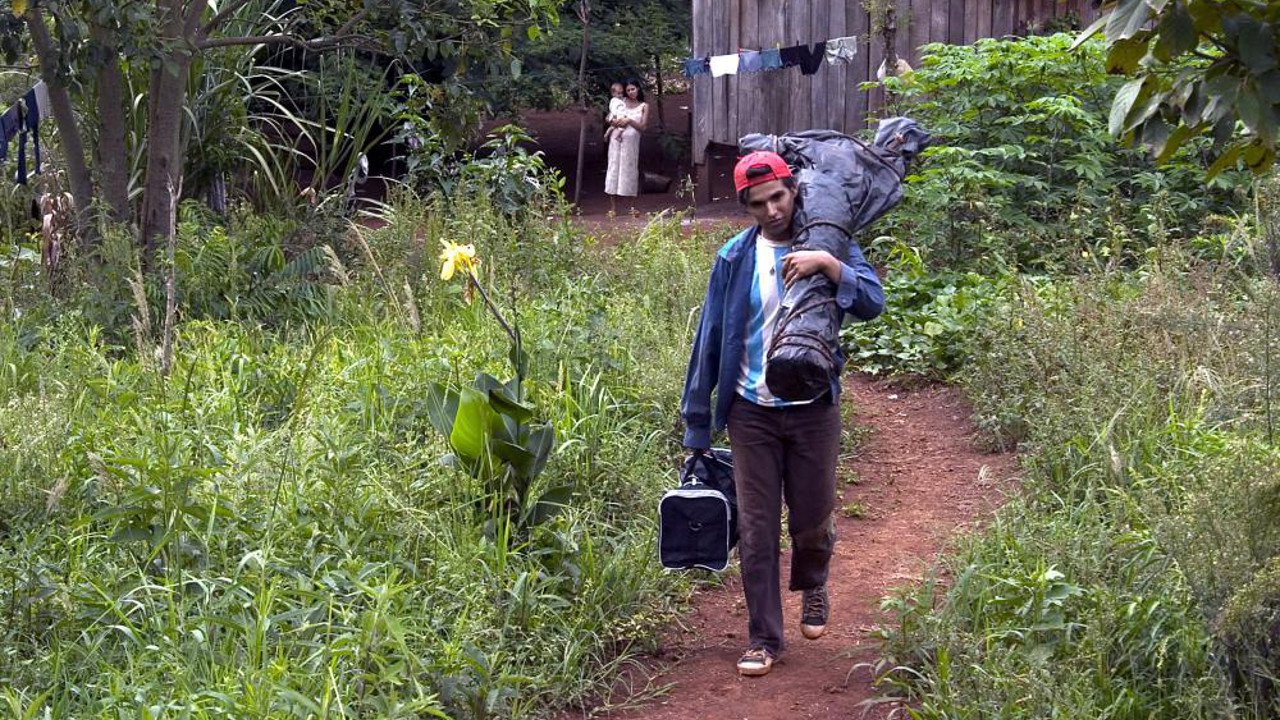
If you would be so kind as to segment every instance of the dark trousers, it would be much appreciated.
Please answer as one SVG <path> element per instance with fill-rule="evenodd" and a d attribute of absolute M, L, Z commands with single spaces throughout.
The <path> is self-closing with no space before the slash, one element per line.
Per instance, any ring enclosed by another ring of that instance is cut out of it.
<path fill-rule="evenodd" d="M 780 530 L 782 501 L 786 502 L 792 550 L 789 587 L 793 591 L 809 589 L 826 584 L 834 542 L 835 473 L 840 441 L 840 415 L 838 406 L 826 400 L 789 408 L 764 408 L 738 397 L 731 403 L 728 424 L 738 502 L 739 553 L 744 591 L 749 615 L 749 636 L 751 647 L 764 647 L 779 655 L 783 647 L 782 605 L 780 587 Z"/>

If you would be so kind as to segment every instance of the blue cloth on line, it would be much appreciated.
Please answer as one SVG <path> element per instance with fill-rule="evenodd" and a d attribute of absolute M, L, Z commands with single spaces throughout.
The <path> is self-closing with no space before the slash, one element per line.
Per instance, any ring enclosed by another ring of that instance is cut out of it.
<path fill-rule="evenodd" d="M 775 48 L 761 51 L 761 70 L 774 70 L 781 69 L 783 65 L 781 57 L 780 50 Z"/>
<path fill-rule="evenodd" d="M 739 73 L 757 73 L 763 71 L 763 62 L 762 53 L 758 51 L 746 50 L 739 53 Z"/>
<path fill-rule="evenodd" d="M 33 88 L 26 93 L 24 97 L 26 108 L 26 126 L 32 137 L 34 164 L 34 173 L 38 174 L 42 172 L 41 152 L 39 130 L 39 124 L 41 120 L 35 89 Z"/>
<path fill-rule="evenodd" d="M 19 133 L 20 123 L 19 108 L 15 105 L 0 115 L 0 162 L 7 161 L 9 145 L 14 137 Z"/>
<path fill-rule="evenodd" d="M 706 74 L 710 72 L 709 65 L 709 57 L 702 57 L 700 58 L 689 58 L 684 60 L 683 67 L 684 73 L 686 77 L 694 77 L 698 75 Z"/>

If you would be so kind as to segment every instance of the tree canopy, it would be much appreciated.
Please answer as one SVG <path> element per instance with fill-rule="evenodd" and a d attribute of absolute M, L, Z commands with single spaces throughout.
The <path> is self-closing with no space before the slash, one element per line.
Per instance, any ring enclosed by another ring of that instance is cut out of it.
<path fill-rule="evenodd" d="M 498 72 L 508 71 L 516 38 L 536 35 L 536 27 L 554 25 L 556 0 L 320 0 L 9 0 L 10 13 L 24 22 L 0 24 L 0 48 L 11 57 L 34 51 L 46 82 L 77 210 L 83 216 L 101 199 L 118 222 L 134 219 L 134 197 L 140 197 L 140 238 L 145 246 L 172 221 L 173 207 L 180 196 L 190 121 L 189 106 L 203 70 L 202 61 L 223 49 L 239 47 L 252 51 L 274 47 L 326 52 L 346 48 L 372 54 L 429 62 L 449 69 L 444 80 L 472 66 Z M 145 154 L 139 193 L 131 193 L 131 158 Z M 85 154 L 86 138 L 95 140 L 92 160 Z M 73 100 L 94 111 L 76 113 Z M 238 89 L 253 94 L 252 85 Z"/>
<path fill-rule="evenodd" d="M 600 102 L 607 100 L 607 87 L 612 82 L 632 77 L 643 78 L 653 73 L 655 58 L 670 60 L 688 53 L 691 4 L 688 0 L 589 0 L 590 43 L 586 65 L 587 91 Z M 559 4 L 560 23 L 535 37 L 522 39 L 515 51 L 524 66 L 520 77 L 495 85 L 492 97 L 497 105 L 508 107 L 558 108 L 577 102 L 578 69 L 581 58 L 583 27 L 577 13 L 580 0 L 567 0 Z"/>
<path fill-rule="evenodd" d="M 1256 173 L 1263 173 L 1275 163 L 1277 129 L 1280 125 L 1280 60 L 1276 57 L 1280 41 L 1280 3 L 1263 0 L 1110 0 L 1103 5 L 1110 10 L 1080 35 L 1077 45 L 1101 31 L 1106 35 L 1109 71 L 1134 77 L 1116 93 L 1110 116 L 1111 132 L 1150 146 L 1160 161 L 1169 157 L 1192 136 L 1211 132 L 1215 140 L 1215 158 L 1210 175 L 1242 163 Z M 1237 122 L 1243 126 L 1243 133 L 1237 134 Z"/>

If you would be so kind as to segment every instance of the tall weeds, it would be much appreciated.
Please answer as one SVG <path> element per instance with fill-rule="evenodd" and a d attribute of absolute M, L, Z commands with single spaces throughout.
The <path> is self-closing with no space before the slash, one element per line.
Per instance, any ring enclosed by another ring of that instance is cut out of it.
<path fill-rule="evenodd" d="M 206 241 L 179 246 L 179 317 L 172 373 L 164 379 L 127 344 L 95 329 L 74 307 L 27 339 L 12 327 L 0 328 L 0 605 L 0 705 L 19 717 L 136 717 L 141 707 L 153 717 L 527 717 L 606 690 L 618 670 L 671 614 L 683 581 L 661 573 L 654 561 L 652 507 L 670 477 L 671 432 L 691 308 L 700 300 L 708 262 L 700 243 L 680 240 L 677 222 L 664 220 L 647 230 L 627 261 L 642 272 L 625 273 L 568 226 L 507 218 L 479 204 L 461 222 L 405 204 L 392 207 L 400 221 L 360 236 L 368 252 L 348 256 L 346 283 L 325 282 L 325 312 L 308 313 L 306 289 L 270 280 L 289 264 L 254 263 L 271 237 L 188 225 Z M 497 301 L 518 317 L 532 355 L 529 394 L 560 439 L 545 476 L 574 479 L 580 491 L 564 512 L 515 541 L 476 522 L 477 486 L 441 461 L 447 449 L 431 428 L 425 397 L 433 382 L 462 382 L 505 363 L 503 338 L 430 267 L 438 239 L 464 233 L 478 243 Z M 317 284 L 331 266 L 319 263 L 296 278 Z M 419 316 L 407 314 L 406 287 Z"/>
<path fill-rule="evenodd" d="M 1265 312 L 1275 291 L 1272 279 L 1239 275 L 1234 267 L 1189 264 L 1166 248 L 1138 273 L 1097 275 L 1012 288 L 1000 318 L 979 332 L 984 348 L 964 375 L 980 424 L 994 443 L 1024 450 L 1025 495 L 1012 500 L 983 535 L 964 541 L 946 566 L 954 581 L 949 587 L 929 586 L 887 602 L 903 621 L 886 646 L 890 679 L 921 699 L 917 717 L 1272 717 L 1280 705 L 1271 687 L 1233 681 L 1276 672 L 1276 655 L 1261 640 L 1275 629 L 1262 620 L 1279 597 L 1260 575 L 1280 552 L 1277 457 L 1268 433 L 1268 351 L 1277 339 Z"/>

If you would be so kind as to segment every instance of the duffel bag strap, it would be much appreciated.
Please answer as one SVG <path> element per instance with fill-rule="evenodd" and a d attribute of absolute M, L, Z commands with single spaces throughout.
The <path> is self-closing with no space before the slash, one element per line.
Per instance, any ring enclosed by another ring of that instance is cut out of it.
<path fill-rule="evenodd" d="M 680 480 L 681 485 L 693 483 L 698 484 L 704 484 L 695 471 L 696 463 L 702 462 L 705 466 L 707 459 L 707 455 L 705 450 L 700 448 L 694 448 L 684 462 Z"/>

